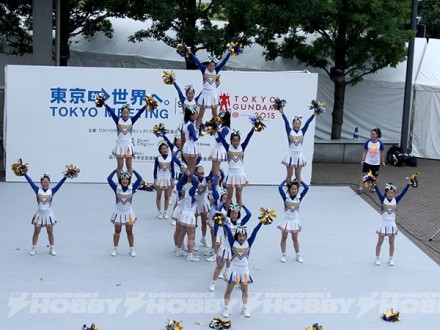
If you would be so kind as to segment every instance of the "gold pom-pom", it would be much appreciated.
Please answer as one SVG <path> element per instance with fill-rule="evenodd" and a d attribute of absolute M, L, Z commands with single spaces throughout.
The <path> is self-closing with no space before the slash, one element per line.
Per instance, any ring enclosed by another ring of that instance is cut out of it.
<path fill-rule="evenodd" d="M 190 47 L 188 47 L 184 44 L 179 44 L 176 46 L 176 50 L 179 55 L 186 58 L 188 58 L 191 56 L 189 55 L 191 52 Z"/>
<path fill-rule="evenodd" d="M 307 327 L 306 330 L 324 330 L 323 326 L 318 324 L 319 323 L 316 323 L 312 324 L 313 325 Z"/>
<path fill-rule="evenodd" d="M 216 76 L 216 87 L 219 87 L 221 83 L 221 76 L 222 75 L 218 74 Z"/>
<path fill-rule="evenodd" d="M 149 191 L 153 191 L 155 190 L 154 185 L 147 182 L 143 180 L 142 179 L 140 185 L 138 189 L 140 190 Z"/>
<path fill-rule="evenodd" d="M 219 132 L 221 123 L 222 123 L 222 119 L 219 117 L 217 116 L 212 118 L 208 121 L 206 121 L 202 128 L 202 134 L 205 135 L 207 134 L 212 135 L 217 134 L 215 133 Z"/>
<path fill-rule="evenodd" d="M 146 103 L 146 106 L 149 111 L 151 111 L 157 108 L 158 106 L 157 101 L 152 98 L 151 94 L 147 94 L 144 99 L 145 99 Z"/>
<path fill-rule="evenodd" d="M 66 165 L 66 169 L 63 173 L 64 177 L 71 179 L 76 178 L 80 172 L 80 168 L 71 164 L 70 165 Z"/>
<path fill-rule="evenodd" d="M 285 99 L 277 98 L 275 98 L 273 105 L 272 105 L 274 109 L 280 111 L 282 114 L 283 112 L 283 110 L 286 104 L 287 103 Z"/>
<path fill-rule="evenodd" d="M 237 42 L 231 42 L 227 44 L 228 50 L 232 56 L 236 56 L 237 55 L 242 54 L 243 50 L 243 46 Z"/>
<path fill-rule="evenodd" d="M 374 190 L 377 184 L 377 180 L 375 176 L 373 174 L 371 170 L 367 173 L 367 174 L 363 179 L 364 185 L 367 189 Z"/>
<path fill-rule="evenodd" d="M 171 71 L 163 71 L 163 75 L 162 76 L 163 82 L 167 85 L 171 85 L 175 82 L 176 76 L 175 78 L 175 74 L 172 69 Z"/>
<path fill-rule="evenodd" d="M 321 102 L 316 99 L 314 99 L 313 101 L 312 99 L 310 106 L 309 104 L 309 109 L 314 111 L 315 115 L 319 115 L 325 112 L 326 110 L 325 106 L 325 102 Z"/>
<path fill-rule="evenodd" d="M 159 125 L 155 125 L 153 128 L 153 133 L 158 137 L 160 137 L 167 133 L 168 133 L 168 131 L 165 127 L 164 123 L 159 123 Z"/>
<path fill-rule="evenodd" d="M 229 329 L 231 326 L 231 322 L 229 321 L 224 321 L 218 316 L 217 316 L 210 321 L 209 327 L 212 329 L 220 330 Z"/>
<path fill-rule="evenodd" d="M 15 175 L 19 176 L 23 176 L 27 173 L 28 169 L 28 163 L 23 163 L 22 159 L 21 158 L 15 163 L 11 164 L 11 168 Z"/>
<path fill-rule="evenodd" d="M 273 220 L 273 218 L 277 217 L 276 212 L 272 209 L 266 209 L 262 207 L 260 209 L 261 216 L 259 218 L 260 222 L 261 222 L 265 225 L 267 225 L 272 224 Z"/>
<path fill-rule="evenodd" d="M 399 321 L 400 313 L 397 311 L 393 311 L 393 309 L 390 310 L 392 311 L 388 311 L 384 313 L 383 313 L 381 318 L 386 321 L 391 322 L 395 322 Z"/>
<path fill-rule="evenodd" d="M 104 93 L 98 93 L 100 94 L 96 95 L 95 99 L 95 103 L 97 107 L 101 107 L 103 106 L 105 101 L 105 97 Z"/>
<path fill-rule="evenodd" d="M 213 215 L 212 220 L 219 226 L 223 226 L 225 221 L 225 215 L 221 212 L 217 212 Z"/>
<path fill-rule="evenodd" d="M 181 323 L 182 322 L 180 322 L 173 320 L 168 320 L 168 321 L 165 328 L 167 330 L 182 330 L 184 329 Z"/>
<path fill-rule="evenodd" d="M 89 328 L 85 323 L 81 329 L 82 330 L 99 330 L 99 327 L 95 324 L 93 322 Z"/>
<path fill-rule="evenodd" d="M 255 116 L 249 116 L 249 118 L 251 122 L 253 125 L 255 131 L 257 132 L 261 132 L 266 126 L 264 123 L 264 121 L 261 116 L 262 115 L 257 115 Z"/>
<path fill-rule="evenodd" d="M 408 177 L 411 186 L 414 188 L 417 188 L 419 184 L 418 179 L 418 178 L 420 175 L 420 173 L 418 172 L 413 173 L 409 178 Z"/>

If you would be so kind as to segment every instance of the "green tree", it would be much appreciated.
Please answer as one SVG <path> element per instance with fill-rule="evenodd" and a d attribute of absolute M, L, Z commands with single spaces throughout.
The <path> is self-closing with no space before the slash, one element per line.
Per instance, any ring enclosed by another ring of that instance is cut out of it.
<path fill-rule="evenodd" d="M 176 47 L 180 42 L 189 46 L 194 54 L 199 50 L 204 49 L 220 58 L 228 42 L 239 39 L 244 46 L 250 43 L 248 35 L 253 33 L 255 27 L 253 22 L 250 18 L 250 10 L 253 6 L 253 1 L 247 0 L 213 0 L 208 3 L 202 3 L 198 0 L 171 0 L 167 1 L 145 0 L 133 0 L 125 11 L 125 15 L 134 19 L 144 21 L 148 24 L 148 27 L 134 33 L 129 40 L 133 42 L 142 40 L 146 38 L 152 38 L 162 41 L 170 47 Z M 186 65 L 189 70 L 197 67 L 190 59 L 186 59 Z M 223 20 L 217 23 L 213 20 Z"/>
<path fill-rule="evenodd" d="M 256 22 L 259 26 L 257 41 L 266 48 L 265 55 L 267 59 L 274 59 L 277 55 L 289 58 L 295 57 L 300 61 L 314 67 L 324 69 L 334 83 L 334 106 L 332 114 L 332 122 L 331 139 L 340 139 L 343 121 L 345 89 L 348 84 L 356 84 L 365 76 L 387 66 L 395 67 L 398 63 L 405 59 L 407 52 L 405 43 L 415 34 L 403 29 L 404 24 L 410 20 L 411 0 L 298 0 L 294 1 L 282 0 L 274 2 L 269 0 L 256 0 L 258 11 L 255 16 Z M 307 37 L 311 37 L 314 41 L 308 41 Z"/>
<path fill-rule="evenodd" d="M 32 30 L 32 20 L 30 14 L 32 10 L 31 4 L 32 0 L 23 1 L 9 0 L 4 0 L 0 2 L 0 52 L 3 53 L 15 55 L 21 55 L 32 52 L 32 35 L 28 32 Z"/>
<path fill-rule="evenodd" d="M 426 38 L 435 38 L 440 39 L 440 0 L 424 0 L 419 2 L 418 9 L 418 13 L 421 18 L 421 24 L 426 24 Z"/>

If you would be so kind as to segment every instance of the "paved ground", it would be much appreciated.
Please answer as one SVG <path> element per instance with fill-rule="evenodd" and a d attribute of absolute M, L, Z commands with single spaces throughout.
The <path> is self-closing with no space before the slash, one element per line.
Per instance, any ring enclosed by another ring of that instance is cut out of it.
<path fill-rule="evenodd" d="M 432 241 L 428 241 L 436 231 L 440 229 L 440 208 L 438 203 L 440 188 L 440 161 L 423 159 L 418 159 L 418 166 L 414 168 L 412 167 L 396 167 L 388 165 L 380 169 L 379 181 L 382 189 L 386 182 L 393 182 L 398 188 L 399 192 L 406 183 L 405 177 L 415 172 L 420 172 L 420 186 L 417 188 L 411 188 L 399 204 L 397 220 L 399 229 L 415 244 L 438 264 L 440 265 L 440 232 Z M 312 184 L 319 185 L 349 185 L 354 191 L 360 179 L 362 169 L 360 164 L 344 163 L 313 163 Z M 364 189 L 360 197 L 379 210 L 379 204 L 377 196 Z M 398 240 L 396 248 L 398 250 Z"/>

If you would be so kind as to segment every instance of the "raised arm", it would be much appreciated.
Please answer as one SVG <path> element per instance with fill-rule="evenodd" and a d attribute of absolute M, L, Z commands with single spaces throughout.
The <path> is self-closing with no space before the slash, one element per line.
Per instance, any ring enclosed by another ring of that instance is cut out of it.
<path fill-rule="evenodd" d="M 67 177 L 63 177 L 58 183 L 52 190 L 52 194 L 55 195 L 55 194 L 64 183 L 66 181 Z"/>
<path fill-rule="evenodd" d="M 25 175 L 24 175 L 26 179 L 30 185 L 33 191 L 37 194 L 39 189 L 32 180 L 26 173 Z"/>
<path fill-rule="evenodd" d="M 303 189 L 300 195 L 300 198 L 298 199 L 302 200 L 307 193 L 309 189 L 309 186 L 303 181 L 301 181 L 301 185 L 303 186 Z"/>
<path fill-rule="evenodd" d="M 380 190 L 376 184 L 375 189 L 375 190 L 381 203 L 382 205 L 384 201 L 384 197 L 380 191 Z"/>
<path fill-rule="evenodd" d="M 405 188 L 402 191 L 395 199 L 396 199 L 396 203 L 399 203 L 400 199 L 401 200 L 408 190 L 410 186 L 410 184 L 407 184 Z"/>
<path fill-rule="evenodd" d="M 254 130 L 253 126 L 250 131 L 246 137 L 245 141 L 241 144 L 243 151 L 245 150 L 250 140 L 253 135 L 254 131 Z"/>
<path fill-rule="evenodd" d="M 106 104 L 103 105 L 105 105 L 105 109 L 110 113 L 113 120 L 114 120 L 115 124 L 118 124 L 119 118 L 111 107 Z"/>
<path fill-rule="evenodd" d="M 134 169 L 133 172 L 136 176 L 137 179 L 136 180 L 132 187 L 133 193 L 135 193 L 140 185 L 142 180 L 142 179 L 141 175 L 136 171 Z"/>
<path fill-rule="evenodd" d="M 186 98 L 182 92 L 180 88 L 176 82 L 173 83 L 173 84 L 178 93 L 178 95 L 179 99 L 182 104 L 183 107 L 183 104 Z"/>
<path fill-rule="evenodd" d="M 301 129 L 303 134 L 304 136 L 310 124 L 315 117 L 315 114 L 312 114 L 311 116 L 304 125 L 302 129 Z"/>
<path fill-rule="evenodd" d="M 141 114 L 145 111 L 146 107 L 146 105 L 145 105 L 140 109 L 139 109 L 137 113 L 131 118 L 132 122 L 132 124 L 133 126 L 135 122 L 140 118 Z"/>
<path fill-rule="evenodd" d="M 260 229 L 262 225 L 262 222 L 259 222 L 259 223 L 254 229 L 251 235 L 248 239 L 249 248 L 250 247 L 251 247 L 254 242 L 255 239 L 257 234 Z"/>
<path fill-rule="evenodd" d="M 284 121 L 286 133 L 289 140 L 289 136 L 290 134 L 292 129 L 291 129 L 288 119 L 284 113 L 282 113 L 282 117 Z"/>
<path fill-rule="evenodd" d="M 227 126 L 223 127 L 222 128 L 215 138 L 215 139 L 217 143 L 221 143 L 220 137 L 219 137 L 220 135 L 224 137 L 227 136 L 230 130 Z"/>
<path fill-rule="evenodd" d="M 217 136 L 219 140 L 222 144 L 226 150 L 227 151 L 229 150 L 229 146 L 228 142 L 227 142 L 222 134 L 217 133 Z"/>
<path fill-rule="evenodd" d="M 203 73 L 205 72 L 206 68 L 200 61 L 193 53 L 190 53 L 190 56 L 192 60 L 196 63 L 200 71 Z"/>
<path fill-rule="evenodd" d="M 167 134 L 164 134 L 162 135 L 165 140 L 171 151 L 174 149 L 174 145 L 169 139 L 166 135 Z"/>
<path fill-rule="evenodd" d="M 233 245 L 235 240 L 231 230 L 229 226 L 225 223 L 223 226 L 224 229 L 226 230 L 227 234 L 228 241 L 231 248 L 232 248 Z"/>
<path fill-rule="evenodd" d="M 243 218 L 241 222 L 241 225 L 245 225 L 250 219 L 252 215 L 252 214 L 248 208 L 244 205 L 242 205 L 242 207 L 245 211 L 246 215 Z"/>
<path fill-rule="evenodd" d="M 198 179 L 195 175 L 191 174 L 190 177 L 192 182 L 192 186 L 189 190 L 189 195 L 193 197 L 195 196 L 197 188 L 199 184 L 199 180 Z"/>
<path fill-rule="evenodd" d="M 283 200 L 284 201 L 285 201 L 287 197 L 285 192 L 284 191 L 284 185 L 286 181 L 284 180 L 283 180 L 278 187 L 279 193 L 281 196 Z"/>
<path fill-rule="evenodd" d="M 215 69 L 216 73 L 220 73 L 218 72 L 221 71 L 225 64 L 226 64 L 230 57 L 230 53 L 228 51 L 228 54 L 226 56 L 219 65 L 217 65 Z"/>
<path fill-rule="evenodd" d="M 110 186 L 114 192 L 116 192 L 117 186 L 113 180 L 113 177 L 116 172 L 116 170 L 115 170 L 111 172 L 107 178 L 107 180 Z"/>
<path fill-rule="evenodd" d="M 185 184 L 187 180 L 187 175 L 186 173 L 182 173 L 182 175 L 178 182 L 177 183 L 176 187 L 177 191 L 181 192 L 180 191 L 184 188 L 183 187 Z"/>
<path fill-rule="evenodd" d="M 197 141 L 198 139 L 195 128 L 194 124 L 190 125 L 188 125 L 188 129 L 190 137 L 194 140 L 192 141 Z"/>
<path fill-rule="evenodd" d="M 218 190 L 218 186 L 219 176 L 215 175 L 212 181 L 211 187 L 212 185 L 212 195 L 215 202 L 216 204 L 220 197 Z"/>

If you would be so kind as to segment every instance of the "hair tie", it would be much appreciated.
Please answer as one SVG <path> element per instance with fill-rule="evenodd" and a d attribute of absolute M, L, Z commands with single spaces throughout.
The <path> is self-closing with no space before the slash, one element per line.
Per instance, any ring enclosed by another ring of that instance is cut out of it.
<path fill-rule="evenodd" d="M 397 189 L 397 187 L 392 183 L 386 183 L 385 185 L 385 189 L 388 190 L 392 190 L 396 191 Z"/>
<path fill-rule="evenodd" d="M 212 55 L 208 55 L 207 58 L 207 62 L 214 62 L 216 65 L 218 62 L 218 60 L 216 56 Z"/>
<path fill-rule="evenodd" d="M 239 130 L 232 129 L 232 134 L 236 135 L 241 136 L 241 134 Z"/>
<path fill-rule="evenodd" d="M 49 178 L 50 181 L 50 174 L 48 173 L 41 173 L 40 176 L 40 180 L 44 178 L 45 177 Z"/>
<path fill-rule="evenodd" d="M 195 92 L 194 86 L 192 84 L 187 84 L 189 85 L 185 85 L 184 89 L 186 93 L 187 92 L 190 90 L 194 92 Z"/>
<path fill-rule="evenodd" d="M 131 177 L 131 176 L 130 172 L 126 171 L 121 171 L 119 174 L 119 178 L 121 179 L 125 178 L 130 179 Z"/>
<path fill-rule="evenodd" d="M 241 208 L 239 204 L 235 204 L 231 203 L 229 207 L 230 210 L 233 211 L 239 212 Z"/>
<path fill-rule="evenodd" d="M 295 116 L 293 119 L 293 121 L 300 120 L 298 121 L 302 121 L 302 118 L 304 117 L 300 116 Z"/>
<path fill-rule="evenodd" d="M 239 234 L 247 234 L 247 227 L 246 225 L 240 226 L 242 225 L 238 225 L 236 228 L 236 233 Z"/>

